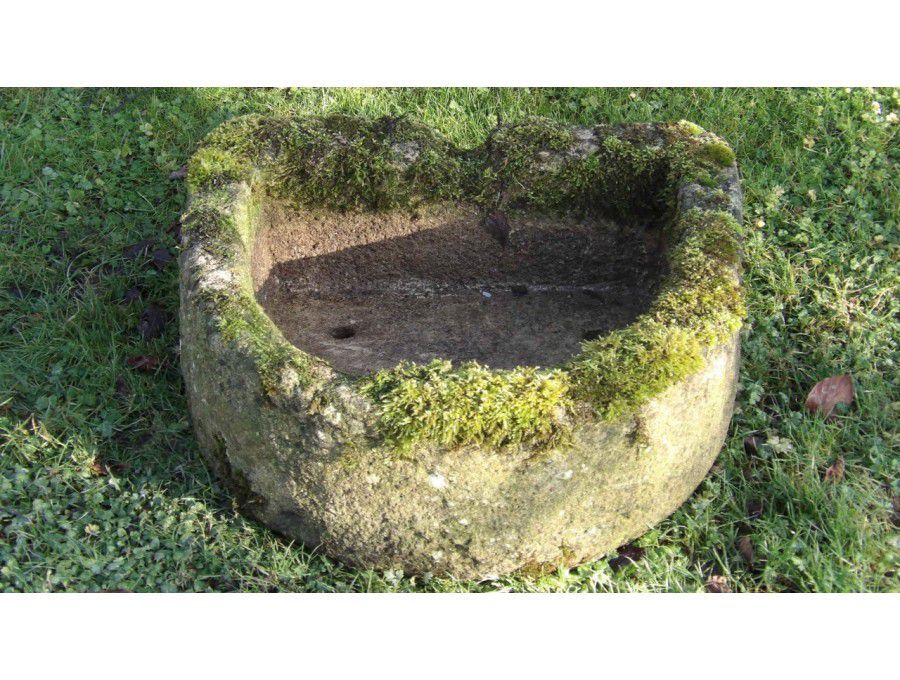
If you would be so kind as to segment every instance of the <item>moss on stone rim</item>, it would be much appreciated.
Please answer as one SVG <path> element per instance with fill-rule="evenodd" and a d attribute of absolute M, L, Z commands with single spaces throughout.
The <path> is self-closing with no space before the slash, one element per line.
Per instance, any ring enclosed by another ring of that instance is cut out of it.
<path fill-rule="evenodd" d="M 543 446 L 559 443 L 565 436 L 573 406 L 570 382 L 565 371 L 521 367 L 507 371 L 495 371 L 474 362 L 464 363 L 454 371 L 450 361 L 436 360 L 426 365 L 403 362 L 393 370 L 379 372 L 363 384 L 364 393 L 382 406 L 380 426 L 388 442 L 404 449 L 421 440 L 429 440 L 448 445 L 485 443 L 495 446 L 527 443 Z"/>
<path fill-rule="evenodd" d="M 264 194 L 330 210 L 388 210 L 413 208 L 420 203 L 464 199 L 504 209 L 601 211 L 623 220 L 665 221 L 670 271 L 652 308 L 628 327 L 583 344 L 582 352 L 564 366 L 547 370 L 526 367 L 495 371 L 470 362 L 455 368 L 440 359 L 425 366 L 406 363 L 355 382 L 358 390 L 378 406 L 377 429 L 387 445 L 402 447 L 424 440 L 452 446 L 470 444 L 552 446 L 565 440 L 574 422 L 588 412 L 606 420 L 624 416 L 703 366 L 707 350 L 733 336 L 744 316 L 743 295 L 737 273 L 740 262 L 740 226 L 729 211 L 678 205 L 680 187 L 695 184 L 703 200 L 722 203 L 723 170 L 734 165 L 734 153 L 722 140 L 685 121 L 668 125 L 574 128 L 540 118 L 496 128 L 481 147 L 462 152 L 427 126 L 404 118 L 363 119 L 340 115 L 317 118 L 242 117 L 223 124 L 208 137 L 189 163 L 188 184 L 192 199 L 185 217 L 184 238 L 218 258 L 234 272 L 248 272 L 254 224 L 248 205 Z M 306 370 L 320 361 L 289 344 L 254 299 L 247 279 L 205 297 L 224 340 L 244 348 L 256 364 L 266 393 L 278 393 L 284 368 L 293 368 L 302 383 L 325 386 L 322 372 Z"/>
<path fill-rule="evenodd" d="M 709 159 L 722 167 L 726 167 L 735 162 L 736 158 L 733 150 L 726 144 L 720 141 L 713 141 L 701 147 L 703 156 Z"/>
<path fill-rule="evenodd" d="M 437 200 L 451 200 L 462 195 L 464 182 L 470 173 L 471 160 L 428 127 L 405 118 L 362 119 L 344 115 L 333 115 L 319 118 L 272 118 L 249 116 L 228 121 L 212 132 L 189 162 L 187 181 L 193 195 L 235 181 L 258 181 L 262 190 L 280 198 L 334 210 L 389 210 Z"/>
<path fill-rule="evenodd" d="M 631 411 L 683 378 L 703 368 L 706 350 L 728 340 L 739 329 L 745 313 L 742 290 L 736 272 L 740 260 L 739 225 L 730 213 L 695 210 L 682 214 L 671 231 L 676 242 L 670 246 L 669 259 L 670 271 L 651 309 L 630 325 L 584 344 L 583 350 L 570 365 L 577 397 L 591 403 L 603 417 L 615 417 Z"/>

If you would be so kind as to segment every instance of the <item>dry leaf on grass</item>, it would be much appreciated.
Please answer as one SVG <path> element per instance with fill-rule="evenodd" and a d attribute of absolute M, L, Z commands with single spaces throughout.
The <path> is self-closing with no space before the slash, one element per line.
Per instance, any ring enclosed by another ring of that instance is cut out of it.
<path fill-rule="evenodd" d="M 854 389 L 851 375 L 846 374 L 827 378 L 817 383 L 810 392 L 806 401 L 806 409 L 814 413 L 820 413 L 827 419 L 833 418 L 833 411 L 838 404 L 851 404 L 854 399 Z"/>
<path fill-rule="evenodd" d="M 706 582 L 706 590 L 710 593 L 730 593 L 732 592 L 725 576 L 719 575 L 711 575 Z"/>
<path fill-rule="evenodd" d="M 839 482 L 844 477 L 845 462 L 842 456 L 839 456 L 826 470 L 824 474 L 824 481 Z"/>
<path fill-rule="evenodd" d="M 748 565 L 752 565 L 754 561 L 754 550 L 751 538 L 747 535 L 743 535 L 738 539 L 737 546 L 739 552 L 744 560 Z"/>
<path fill-rule="evenodd" d="M 131 389 L 124 377 L 120 376 L 116 379 L 115 388 L 115 392 L 119 397 L 126 398 L 130 397 L 132 393 Z"/>
<path fill-rule="evenodd" d="M 151 261 L 153 265 L 158 271 L 162 271 L 168 263 L 172 261 L 174 258 L 170 251 L 165 248 L 160 248 L 155 250 L 151 254 Z"/>
<path fill-rule="evenodd" d="M 746 436 L 743 441 L 744 452 L 749 456 L 752 456 L 757 454 L 765 440 L 764 436 L 756 434 Z"/>
<path fill-rule="evenodd" d="M 132 357 L 126 360 L 127 365 L 138 370 L 153 371 L 159 367 L 160 363 L 159 359 L 149 356 L 142 355 L 138 356 Z"/>
<path fill-rule="evenodd" d="M 173 235 L 177 243 L 181 243 L 182 237 L 182 225 L 179 219 L 171 223 L 165 232 Z"/>
<path fill-rule="evenodd" d="M 132 260 L 146 253 L 153 244 L 154 242 L 148 239 L 144 239 L 129 245 L 123 248 L 123 257 L 126 259 Z"/>
<path fill-rule="evenodd" d="M 168 316 L 164 309 L 157 305 L 151 303 L 146 306 L 143 312 L 138 329 L 143 339 L 150 340 L 159 337 L 163 332 L 166 326 Z"/>
<path fill-rule="evenodd" d="M 632 544 L 628 544 L 617 548 L 617 556 L 608 560 L 608 564 L 615 573 L 622 568 L 630 564 L 635 564 L 643 557 L 645 550 L 639 546 Z"/>
<path fill-rule="evenodd" d="M 760 499 L 752 499 L 747 502 L 746 507 L 747 515 L 748 519 L 753 520 L 757 519 L 762 516 L 764 508 L 764 502 Z"/>

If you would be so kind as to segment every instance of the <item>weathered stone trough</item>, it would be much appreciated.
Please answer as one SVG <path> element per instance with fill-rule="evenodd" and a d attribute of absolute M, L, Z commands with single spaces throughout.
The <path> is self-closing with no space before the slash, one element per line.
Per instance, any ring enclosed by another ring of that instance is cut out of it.
<path fill-rule="evenodd" d="M 245 511 L 279 532 L 353 565 L 472 577 L 577 564 L 617 548 L 675 510 L 703 479 L 723 444 L 733 406 L 743 305 L 739 270 L 741 198 L 734 153 L 722 140 L 690 123 L 582 128 L 536 119 L 496 128 L 479 148 L 461 151 L 426 126 L 405 118 L 372 120 L 336 116 L 324 118 L 238 118 L 209 135 L 189 164 L 190 201 L 184 216 L 181 267 L 181 365 L 199 445 L 211 467 L 235 494 Z"/>

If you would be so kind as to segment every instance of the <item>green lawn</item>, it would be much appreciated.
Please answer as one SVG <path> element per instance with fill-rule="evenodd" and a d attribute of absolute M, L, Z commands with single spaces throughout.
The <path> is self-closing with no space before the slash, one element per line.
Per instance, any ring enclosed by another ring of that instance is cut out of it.
<path fill-rule="evenodd" d="M 132 590 L 373 591 L 387 590 L 703 591 L 710 576 L 722 576 L 733 591 L 897 591 L 900 565 L 898 419 L 898 206 L 897 90 L 489 90 L 0 90 L 0 589 L 12 591 Z M 234 114 L 274 111 L 410 114 L 430 123 L 461 145 L 477 145 L 496 121 L 539 115 L 580 123 L 689 119 L 726 138 L 735 148 L 744 178 L 748 317 L 737 411 L 724 452 L 704 483 L 678 512 L 631 545 L 594 563 L 540 578 L 478 583 L 349 570 L 242 518 L 203 466 L 193 439 L 178 365 L 177 266 L 160 249 L 177 252 L 174 228 L 185 197 L 183 180 L 170 179 L 205 133 Z M 853 374 L 857 401 L 828 422 L 803 410 L 806 394 L 818 380 L 842 373 Z M 160 338 L 142 338 L 141 315 L 149 303 L 164 308 L 168 320 Z M 824 472 L 840 455 L 846 463 L 842 479 L 824 481 Z M 143 356 L 160 360 L 159 368 L 144 371 L 127 360 Z M 146 252 L 128 245 L 153 240 Z"/>

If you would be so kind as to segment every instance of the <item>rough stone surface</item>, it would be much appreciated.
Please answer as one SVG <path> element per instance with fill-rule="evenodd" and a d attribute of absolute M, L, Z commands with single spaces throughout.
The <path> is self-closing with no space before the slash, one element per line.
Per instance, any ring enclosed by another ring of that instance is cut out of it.
<path fill-rule="evenodd" d="M 702 366 L 625 413 L 606 418 L 599 407 L 582 403 L 571 420 L 569 436 L 552 446 L 447 444 L 421 439 L 402 450 L 384 439 L 379 430 L 380 408 L 352 378 L 292 346 L 256 303 L 250 267 L 263 190 L 254 182 L 281 150 L 274 141 L 242 176 L 237 170 L 193 189 L 181 257 L 181 357 L 192 417 L 200 448 L 214 472 L 230 487 L 245 511 L 282 534 L 350 564 L 368 568 L 392 568 L 469 578 L 576 564 L 601 555 L 638 536 L 681 505 L 707 473 L 722 446 L 732 412 L 739 360 L 739 335 L 733 328 L 727 337 L 704 345 Z M 741 221 L 741 197 L 735 164 L 714 172 L 714 187 L 687 179 L 678 184 L 668 221 L 691 210 L 726 212 Z M 571 149 L 536 149 L 521 185 L 534 181 L 533 172 L 600 153 L 604 141 L 595 129 L 574 128 Z M 425 161 L 427 136 L 393 142 L 388 148 L 404 167 Z M 664 133 L 654 127 L 638 126 L 619 135 L 649 145 L 666 144 Z"/>

